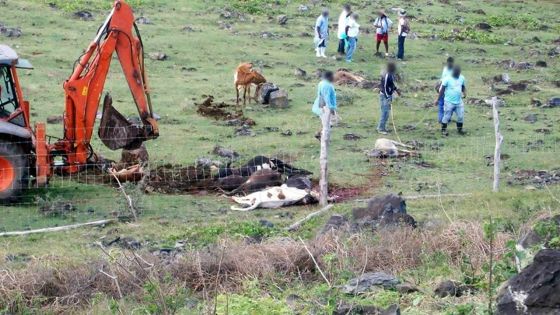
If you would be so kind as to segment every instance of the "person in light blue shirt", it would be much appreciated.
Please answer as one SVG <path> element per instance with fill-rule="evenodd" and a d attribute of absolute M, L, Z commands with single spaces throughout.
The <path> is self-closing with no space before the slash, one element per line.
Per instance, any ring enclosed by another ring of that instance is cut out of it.
<path fill-rule="evenodd" d="M 463 98 L 466 97 L 466 81 L 463 75 L 461 75 L 461 69 L 458 65 L 453 68 L 452 75 L 445 78 L 442 83 L 438 99 L 435 104 L 439 104 L 439 98 L 444 97 L 444 116 L 442 120 L 442 127 L 441 131 L 443 136 L 448 136 L 447 127 L 454 113 L 456 114 L 457 126 L 458 133 L 462 135 L 466 133 L 463 131 L 464 119 L 464 109 Z"/>
<path fill-rule="evenodd" d="M 336 115 L 337 107 L 336 92 L 333 84 L 334 80 L 334 75 L 332 71 L 326 71 L 323 75 L 322 81 L 318 84 L 317 91 L 317 96 L 314 103 L 312 108 L 312 112 L 319 117 L 321 117 L 323 113 L 323 108 L 326 107 L 329 109 L 332 115 Z M 322 128 L 315 136 L 316 138 L 320 139 L 320 138 Z"/>
<path fill-rule="evenodd" d="M 454 65 L 454 58 L 450 56 L 447 60 L 447 64 L 446 65 L 443 69 L 439 83 L 437 86 L 436 91 L 439 95 L 440 87 L 441 89 L 441 84 L 447 77 L 451 76 L 453 71 Z M 442 95 L 439 99 L 438 106 L 438 121 L 441 125 L 443 119 L 444 113 L 444 98 Z"/>
<path fill-rule="evenodd" d="M 314 41 L 316 50 L 316 57 L 328 58 L 325 53 L 328 41 L 329 33 L 329 11 L 326 9 L 324 9 L 321 15 L 317 18 L 315 26 L 315 37 Z"/>

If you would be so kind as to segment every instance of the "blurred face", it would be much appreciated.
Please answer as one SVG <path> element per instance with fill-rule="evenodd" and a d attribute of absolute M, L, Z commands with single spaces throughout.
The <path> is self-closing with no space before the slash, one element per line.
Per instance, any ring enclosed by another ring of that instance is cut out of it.
<path fill-rule="evenodd" d="M 329 17 L 329 12 L 323 12 L 322 16 L 323 14 L 323 17 Z"/>
<path fill-rule="evenodd" d="M 453 77 L 458 78 L 459 78 L 459 77 L 461 74 L 461 68 L 457 66 L 458 67 L 454 67 L 453 70 Z"/>

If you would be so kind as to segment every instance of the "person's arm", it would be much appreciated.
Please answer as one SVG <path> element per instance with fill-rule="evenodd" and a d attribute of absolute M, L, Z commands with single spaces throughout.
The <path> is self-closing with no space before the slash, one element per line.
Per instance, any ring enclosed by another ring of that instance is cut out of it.
<path fill-rule="evenodd" d="M 397 96 L 401 96 L 402 95 L 400 90 L 396 84 L 395 83 L 394 76 L 392 75 L 389 77 L 391 78 L 390 82 L 391 80 L 391 85 L 393 90 L 399 95 Z"/>
<path fill-rule="evenodd" d="M 336 91 L 335 90 L 333 85 L 331 83 L 329 90 L 329 103 L 328 101 L 330 112 L 331 110 L 331 114 L 335 114 L 337 109 Z"/>
<path fill-rule="evenodd" d="M 444 95 L 446 86 L 442 83 L 441 88 L 440 86 L 440 90 L 438 94 L 438 97 L 435 102 L 436 107 L 439 103 L 439 101 Z"/>
<path fill-rule="evenodd" d="M 462 88 L 463 98 L 466 98 L 467 97 L 467 93 L 466 86 L 464 85 L 462 85 Z"/>

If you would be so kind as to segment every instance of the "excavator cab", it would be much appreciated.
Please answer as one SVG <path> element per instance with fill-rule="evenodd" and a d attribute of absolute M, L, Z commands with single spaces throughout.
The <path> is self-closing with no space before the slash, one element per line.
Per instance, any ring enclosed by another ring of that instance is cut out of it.
<path fill-rule="evenodd" d="M 17 68 L 32 69 L 31 64 L 26 60 L 20 59 L 14 50 L 5 45 L 0 45 L 0 203 L 14 199 L 27 187 L 30 175 L 35 175 L 36 171 L 29 168 L 34 162 L 33 148 L 34 136 L 29 124 L 29 103 L 24 100 L 17 73 Z"/>

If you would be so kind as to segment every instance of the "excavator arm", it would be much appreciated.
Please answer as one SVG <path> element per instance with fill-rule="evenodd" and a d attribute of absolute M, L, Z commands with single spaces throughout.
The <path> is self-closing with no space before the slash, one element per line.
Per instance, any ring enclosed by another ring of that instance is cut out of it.
<path fill-rule="evenodd" d="M 144 55 L 142 41 L 134 21 L 134 17 L 131 7 L 122 0 L 116 0 L 111 12 L 99 30 L 95 38 L 86 51 L 79 59 L 71 76 L 64 84 L 66 103 L 64 119 L 64 138 L 56 142 L 50 149 L 52 155 L 64 157 L 64 165 L 60 165 L 66 173 L 73 173 L 78 171 L 91 160 L 93 153 L 90 144 L 101 97 L 113 56 L 116 52 L 139 113 L 142 122 L 141 126 L 133 126 L 121 115 L 112 108 L 110 96 L 105 98 L 102 120 L 100 126 L 100 135 L 104 143 L 113 150 L 121 148 L 136 146 L 146 140 L 158 138 L 159 133 L 157 123 L 153 117 L 152 109 L 147 79 L 144 67 Z"/>

